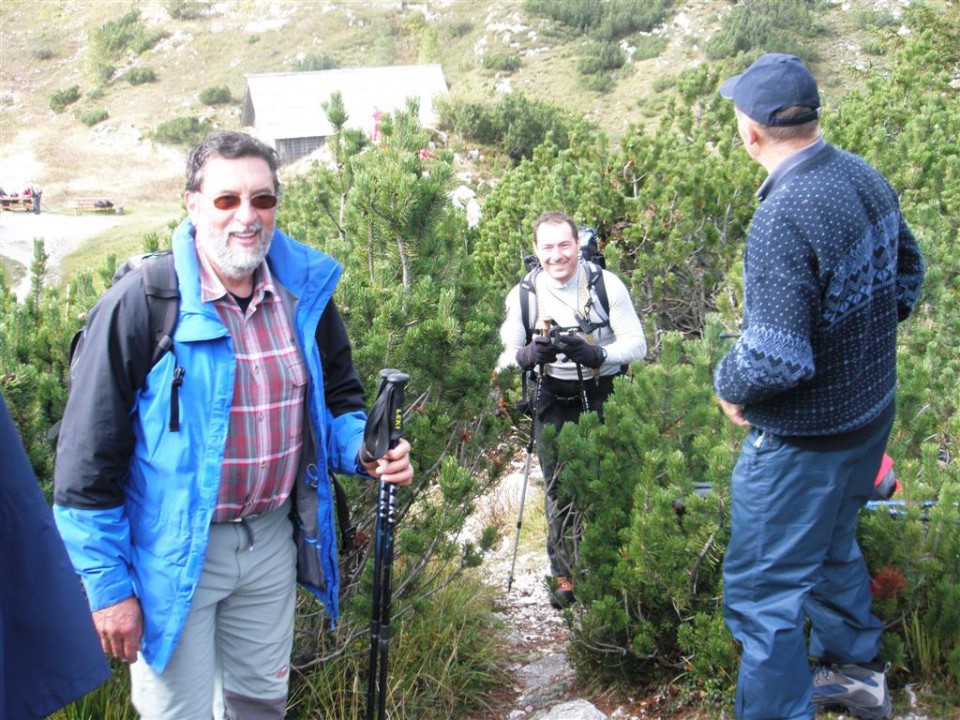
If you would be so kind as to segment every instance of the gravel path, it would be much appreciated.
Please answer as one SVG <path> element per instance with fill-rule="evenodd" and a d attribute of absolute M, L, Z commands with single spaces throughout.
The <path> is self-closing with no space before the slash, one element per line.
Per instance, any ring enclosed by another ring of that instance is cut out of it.
<path fill-rule="evenodd" d="M 38 215 L 16 211 L 0 211 L 0 254 L 25 266 L 28 270 L 33 260 L 33 240 L 42 237 L 48 255 L 47 266 L 52 280 L 59 280 L 59 266 L 64 257 L 91 238 L 120 223 L 123 217 L 112 215 L 83 215 L 42 212 Z M 22 300 L 30 290 L 29 272 L 14 288 L 17 297 Z"/>

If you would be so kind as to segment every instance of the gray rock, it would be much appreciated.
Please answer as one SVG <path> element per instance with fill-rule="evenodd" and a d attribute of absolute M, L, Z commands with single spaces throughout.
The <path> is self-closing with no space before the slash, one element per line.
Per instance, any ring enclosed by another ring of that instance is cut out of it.
<path fill-rule="evenodd" d="M 581 699 L 564 703 L 556 706 L 551 709 L 544 715 L 535 716 L 535 720 L 608 720 L 608 716 L 602 712 L 589 702 Z"/>

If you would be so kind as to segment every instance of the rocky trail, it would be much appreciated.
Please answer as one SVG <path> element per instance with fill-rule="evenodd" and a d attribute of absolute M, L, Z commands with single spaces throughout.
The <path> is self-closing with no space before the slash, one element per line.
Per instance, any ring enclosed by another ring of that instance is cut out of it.
<path fill-rule="evenodd" d="M 497 593 L 497 614 L 505 625 L 510 659 L 507 672 L 513 679 L 513 687 L 504 689 L 493 701 L 495 706 L 483 711 L 484 720 L 551 719 L 567 718 L 584 720 L 607 717 L 589 703 L 577 700 L 575 675 L 567 656 L 569 632 L 561 613 L 551 607 L 545 579 L 550 573 L 544 545 L 542 477 L 536 459 L 532 460 L 524 505 L 521 541 L 519 545 L 512 583 L 508 592 L 517 516 L 523 486 L 524 458 L 521 454 L 497 489 L 485 498 L 480 514 L 499 517 L 505 528 L 502 541 L 484 563 L 487 581 Z"/>
<path fill-rule="evenodd" d="M 522 454 L 515 459 L 510 471 L 497 488 L 482 501 L 476 520 L 482 523 L 494 516 L 505 528 L 501 542 L 486 559 L 484 565 L 487 581 L 497 593 L 496 611 L 505 626 L 510 659 L 506 670 L 514 682 L 491 700 L 491 707 L 471 720 L 580 720 L 667 718 L 693 720 L 698 714 L 673 715 L 663 706 L 667 700 L 661 693 L 642 699 L 629 698 L 595 697 L 580 686 L 568 656 L 570 632 L 561 612 L 551 607 L 546 581 L 550 571 L 545 549 L 545 523 L 543 517 L 543 483 L 536 457 L 532 461 L 525 499 L 521 534 L 511 588 L 507 593 L 518 513 L 523 486 L 524 458 Z"/>

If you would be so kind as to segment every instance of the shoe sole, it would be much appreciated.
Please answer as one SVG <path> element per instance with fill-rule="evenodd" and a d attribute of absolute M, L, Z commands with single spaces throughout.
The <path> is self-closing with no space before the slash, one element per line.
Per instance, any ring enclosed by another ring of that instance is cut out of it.
<path fill-rule="evenodd" d="M 829 707 L 842 707 L 850 714 L 862 720 L 886 720 L 892 716 L 892 702 L 888 699 L 882 708 L 866 708 L 860 705 L 849 704 L 840 699 L 832 699 L 828 702 L 820 701 L 814 701 L 815 706 L 824 708 Z"/>

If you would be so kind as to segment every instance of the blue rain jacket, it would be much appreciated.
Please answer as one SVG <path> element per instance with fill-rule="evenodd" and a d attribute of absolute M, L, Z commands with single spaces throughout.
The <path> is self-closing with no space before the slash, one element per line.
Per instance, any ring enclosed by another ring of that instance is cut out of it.
<path fill-rule="evenodd" d="M 185 220 L 174 233 L 173 249 L 181 299 L 172 352 L 163 355 L 140 386 L 132 355 L 150 357 L 150 349 L 130 347 L 138 341 L 130 331 L 131 316 L 145 313 L 142 272 L 130 273 L 107 292 L 90 315 L 85 344 L 71 371 L 72 386 L 58 445 L 54 515 L 77 572 L 81 575 L 94 611 L 136 595 L 145 618 L 141 652 L 150 666 L 161 673 L 179 640 L 202 569 L 226 445 L 235 374 L 232 339 L 212 303 L 201 302 L 198 260 L 190 220 Z M 347 381 L 335 377 L 336 387 L 350 386 L 351 401 L 341 404 L 336 417 L 327 403 L 317 330 L 343 269 L 334 259 L 276 230 L 267 259 L 281 290 L 310 378 L 307 396 L 310 436 L 305 439 L 301 472 L 294 491 L 295 523 L 299 530 L 298 579 L 322 601 L 330 617 L 337 619 L 339 585 L 334 502 L 326 471 L 355 474 L 365 421 L 361 387 L 352 366 L 345 332 L 340 333 L 344 347 L 322 349 L 325 355 L 340 356 Z M 180 432 L 168 431 L 175 362 L 186 371 L 179 393 Z"/>

